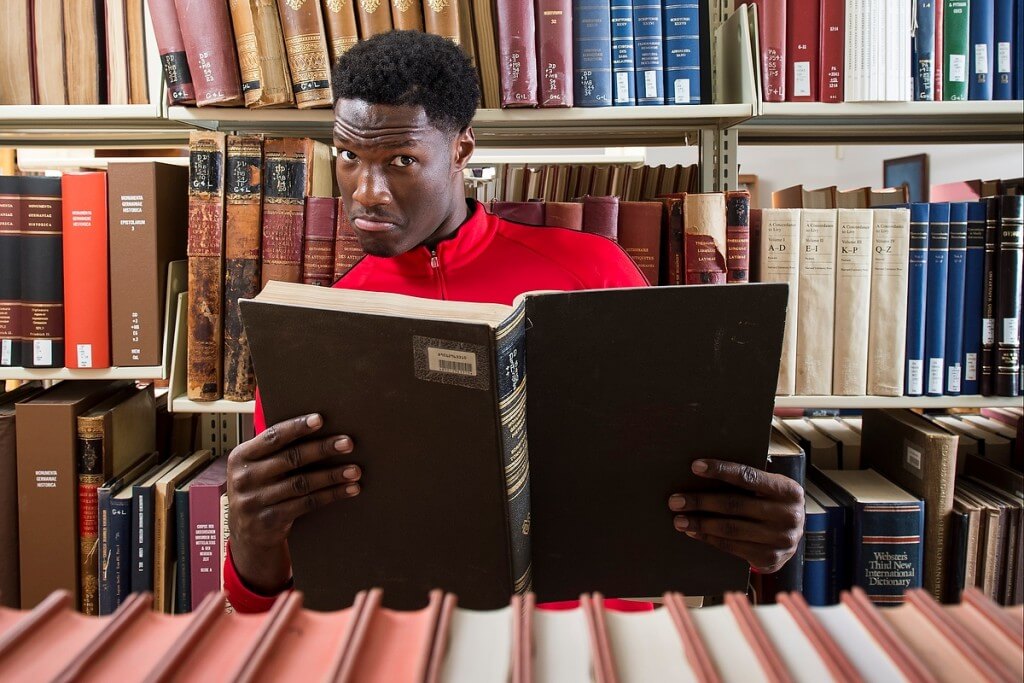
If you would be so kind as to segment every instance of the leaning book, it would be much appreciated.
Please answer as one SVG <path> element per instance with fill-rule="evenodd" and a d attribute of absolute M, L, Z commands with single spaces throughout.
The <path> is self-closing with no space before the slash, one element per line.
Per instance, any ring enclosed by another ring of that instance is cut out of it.
<path fill-rule="evenodd" d="M 670 287 L 523 294 L 511 305 L 438 301 L 406 296 L 271 282 L 256 298 L 240 302 L 267 425 L 316 411 L 325 419 L 318 436 L 348 434 L 356 448 L 346 459 L 363 467 L 361 495 L 302 516 L 293 527 L 289 543 L 296 586 L 314 609 L 334 609 L 351 604 L 358 590 L 383 585 L 390 607 L 419 607 L 429 588 L 457 591 L 462 605 L 482 609 L 506 604 L 511 594 L 532 589 L 541 601 L 574 599 L 592 589 L 616 597 L 646 597 L 672 590 L 710 596 L 747 586 L 747 563 L 675 531 L 667 501 L 674 492 L 720 490 L 725 486 L 690 474 L 694 458 L 717 458 L 765 467 L 787 301 L 786 285 Z"/>

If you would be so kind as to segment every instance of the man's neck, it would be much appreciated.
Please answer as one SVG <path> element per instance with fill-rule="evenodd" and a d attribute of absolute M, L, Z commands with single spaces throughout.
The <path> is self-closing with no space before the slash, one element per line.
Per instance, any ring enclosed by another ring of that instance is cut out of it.
<path fill-rule="evenodd" d="M 448 215 L 435 232 L 421 244 L 431 250 L 434 250 L 440 242 L 453 238 L 462 224 L 467 220 L 469 213 L 467 202 L 464 197 L 460 196 L 453 201 L 451 210 Z"/>

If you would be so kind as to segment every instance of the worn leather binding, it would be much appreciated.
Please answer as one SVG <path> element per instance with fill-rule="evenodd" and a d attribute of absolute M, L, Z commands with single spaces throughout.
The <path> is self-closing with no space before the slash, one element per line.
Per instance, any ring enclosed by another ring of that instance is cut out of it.
<path fill-rule="evenodd" d="M 504 201 L 492 201 L 488 208 L 489 212 L 509 221 L 534 226 L 543 226 L 547 224 L 545 216 L 545 203 L 536 201 L 526 202 Z"/>
<path fill-rule="evenodd" d="M 239 66 L 235 46 L 231 40 L 232 30 L 227 3 L 222 0 L 200 3 L 189 0 L 174 0 L 190 71 L 193 76 L 197 106 L 235 106 L 244 102 L 239 74 Z"/>
<path fill-rule="evenodd" d="M 190 135 L 190 175 L 188 195 L 189 213 L 188 236 L 189 284 L 187 393 L 190 400 L 209 401 L 222 397 L 224 254 L 224 170 L 226 135 L 220 132 L 194 131 Z"/>
<path fill-rule="evenodd" d="M 333 101 L 330 82 L 330 61 L 328 56 L 325 29 L 319 5 L 315 0 L 277 0 L 291 76 L 292 89 L 298 109 L 332 106 Z"/>
<path fill-rule="evenodd" d="M 537 44 L 538 64 L 538 91 L 539 107 L 573 107 L 572 11 L 571 0 L 538 0 L 536 7 Z"/>
<path fill-rule="evenodd" d="M 501 107 L 534 107 L 538 105 L 537 92 L 537 70 L 535 25 L 532 0 L 509 0 L 498 4 L 498 25 L 500 70 L 501 78 Z"/>
<path fill-rule="evenodd" d="M 325 25 L 330 56 L 332 63 L 337 61 L 341 56 L 355 45 L 359 39 L 359 33 L 355 10 L 354 0 L 322 0 L 323 17 Z"/>
<path fill-rule="evenodd" d="M 617 242 L 617 234 L 619 199 L 615 196 L 585 196 L 583 200 L 583 210 L 582 231 L 600 235 Z"/>
<path fill-rule="evenodd" d="M 393 25 L 395 30 L 412 30 L 423 31 L 423 17 L 419 0 L 390 0 Z"/>
<path fill-rule="evenodd" d="M 685 284 L 722 284 L 726 282 L 726 231 L 725 196 L 720 194 L 690 194 L 684 198 L 684 227 Z"/>
<path fill-rule="evenodd" d="M 749 283 L 750 243 L 749 220 L 749 212 L 750 196 L 747 190 L 726 192 L 727 225 L 726 230 L 726 251 L 727 283 Z"/>
<path fill-rule="evenodd" d="M 247 340 L 238 309 L 238 299 L 254 297 L 259 292 L 260 272 L 263 147 L 263 138 L 259 135 L 229 136 L 226 143 L 227 167 L 225 186 L 226 201 L 224 250 L 225 262 L 224 307 L 224 397 L 229 400 L 245 401 L 254 399 L 255 382 Z"/>
<path fill-rule="evenodd" d="M 337 202 L 334 197 L 315 197 L 311 196 L 306 198 L 306 206 L 302 266 L 302 280 L 304 284 L 329 287 L 333 284 L 335 237 Z"/>
<path fill-rule="evenodd" d="M 449 39 L 458 44 L 460 39 L 459 24 L 459 5 L 452 0 L 422 0 L 425 31 Z M 504 0 L 499 4 L 499 13 L 501 4 L 505 4 Z"/>
<path fill-rule="evenodd" d="M 582 230 L 583 210 L 583 204 L 578 202 L 545 202 L 545 224 L 552 227 L 561 227 L 576 230 Z"/>
<path fill-rule="evenodd" d="M 658 202 L 619 202 L 619 208 L 617 230 L 617 238 L 620 245 L 629 255 L 651 285 L 659 285 L 659 270 L 661 251 L 663 204 Z"/>
<path fill-rule="evenodd" d="M 347 216 L 342 198 L 338 197 L 337 202 L 334 256 L 334 266 L 333 281 L 336 282 L 365 255 Z"/>
<path fill-rule="evenodd" d="M 247 107 L 258 108 L 291 105 L 294 101 L 284 45 L 282 31 L 275 0 L 229 0 L 241 71 L 242 89 Z"/>
<path fill-rule="evenodd" d="M 195 92 L 179 23 L 173 0 L 147 0 L 150 12 L 164 76 L 167 87 L 167 96 L 169 104 L 187 104 L 195 102 Z"/>
<path fill-rule="evenodd" d="M 387 0 L 353 0 L 357 5 L 360 36 L 364 40 L 378 34 L 387 32 L 393 29 L 390 5 Z"/>

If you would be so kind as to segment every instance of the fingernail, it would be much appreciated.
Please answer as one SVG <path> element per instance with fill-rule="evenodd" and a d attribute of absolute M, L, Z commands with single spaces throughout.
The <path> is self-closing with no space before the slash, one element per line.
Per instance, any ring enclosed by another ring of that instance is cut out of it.
<path fill-rule="evenodd" d="M 349 484 L 345 490 L 346 494 L 354 496 L 358 494 L 360 490 L 359 485 L 355 484 Z"/>
<path fill-rule="evenodd" d="M 351 449 L 351 440 L 347 437 L 341 437 L 334 442 L 334 447 L 336 451 L 343 452 L 347 451 Z"/>
<path fill-rule="evenodd" d="M 343 469 L 343 476 L 347 479 L 354 479 L 358 477 L 359 473 L 359 469 L 355 466 L 351 466 Z"/>
<path fill-rule="evenodd" d="M 692 465 L 692 471 L 699 474 L 708 471 L 708 466 L 706 462 L 702 460 L 696 460 Z"/>
<path fill-rule="evenodd" d="M 674 518 L 674 524 L 675 528 L 679 531 L 684 531 L 689 527 L 689 523 L 688 519 L 684 516 L 680 515 Z"/>
<path fill-rule="evenodd" d="M 669 506 L 672 511 L 680 511 L 685 508 L 686 500 L 684 496 L 679 494 L 675 494 L 670 497 L 669 502 Z"/>
<path fill-rule="evenodd" d="M 312 414 L 307 417 L 306 422 L 307 426 L 314 429 L 317 429 L 321 427 L 323 422 L 322 417 L 318 414 Z"/>
<path fill-rule="evenodd" d="M 691 538 L 695 539 L 699 538 L 696 532 L 685 532 L 687 536 Z"/>

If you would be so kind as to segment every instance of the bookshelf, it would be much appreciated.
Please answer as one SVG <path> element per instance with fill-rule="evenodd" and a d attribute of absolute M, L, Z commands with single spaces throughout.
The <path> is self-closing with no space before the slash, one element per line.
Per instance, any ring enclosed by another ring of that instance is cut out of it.
<path fill-rule="evenodd" d="M 880 396 L 780 396 L 776 398 L 776 408 L 835 409 L 897 409 L 901 408 L 934 409 L 961 408 L 1021 407 L 1021 397 L 1009 398 L 1005 397 L 972 395 L 968 396 L 921 397 L 913 396 L 886 397 Z"/>

